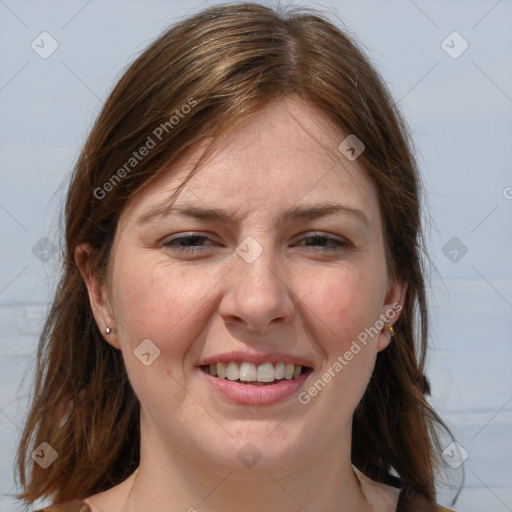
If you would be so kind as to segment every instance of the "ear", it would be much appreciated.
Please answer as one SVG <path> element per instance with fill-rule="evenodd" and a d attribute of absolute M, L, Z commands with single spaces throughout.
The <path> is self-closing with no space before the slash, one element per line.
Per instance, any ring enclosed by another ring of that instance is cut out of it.
<path fill-rule="evenodd" d="M 121 348 L 115 337 L 115 321 L 106 285 L 92 269 L 91 260 L 94 249 L 87 243 L 76 246 L 74 254 L 75 262 L 86 285 L 93 314 L 99 329 L 106 341 L 117 349 Z M 110 334 L 106 334 L 105 330 L 109 326 L 112 330 Z"/>
<path fill-rule="evenodd" d="M 377 351 L 381 351 L 389 345 L 392 339 L 388 332 L 388 326 L 394 324 L 398 319 L 404 306 L 407 287 L 407 283 L 398 281 L 390 278 L 386 295 L 381 314 L 379 318 L 384 324 L 378 338 L 377 347 Z"/>

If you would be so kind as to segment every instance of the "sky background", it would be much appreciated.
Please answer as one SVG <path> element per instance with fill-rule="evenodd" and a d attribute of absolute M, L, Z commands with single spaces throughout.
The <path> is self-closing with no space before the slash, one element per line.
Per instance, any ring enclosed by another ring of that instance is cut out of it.
<path fill-rule="evenodd" d="M 467 481 L 455 508 L 465 512 L 512 511 L 512 157 L 512 0 L 452 1 L 345 1 L 294 3 L 326 11 L 333 21 L 356 37 L 387 82 L 411 128 L 425 186 L 426 197 L 425 222 L 427 246 L 432 262 L 429 291 L 432 325 L 429 370 L 433 386 L 432 401 L 453 429 L 458 443 L 467 453 L 467 459 L 455 469 L 446 463 L 445 477 L 456 484 L 464 469 Z M 20 510 L 7 494 L 15 491 L 12 464 L 16 444 L 25 411 L 37 338 L 58 272 L 59 216 L 70 170 L 101 106 L 122 71 L 169 23 L 217 2 L 151 1 L 65 1 L 0 0 L 0 228 L 1 248 L 0 287 L 0 512 Z M 439 500 L 447 506 L 455 491 L 442 486 Z"/>

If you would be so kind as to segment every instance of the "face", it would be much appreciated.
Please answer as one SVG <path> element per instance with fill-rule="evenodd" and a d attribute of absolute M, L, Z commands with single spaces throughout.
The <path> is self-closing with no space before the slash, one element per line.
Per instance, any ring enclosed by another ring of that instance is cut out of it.
<path fill-rule="evenodd" d="M 290 98 L 270 105 L 247 124 L 226 136 L 213 156 L 190 181 L 171 206 L 177 210 L 155 214 L 155 209 L 166 201 L 188 173 L 204 148 L 198 147 L 133 198 L 121 214 L 111 254 L 109 290 L 88 280 L 93 309 L 100 329 L 115 325 L 115 334 L 104 337 L 121 350 L 131 383 L 141 403 L 143 443 L 157 441 L 178 456 L 216 468 L 243 469 L 248 456 L 260 457 L 258 468 L 275 470 L 309 464 L 316 456 L 348 449 L 352 415 L 367 386 L 377 353 L 390 343 L 385 326 L 397 320 L 405 288 L 391 280 L 386 267 L 382 225 L 376 187 L 356 161 L 349 161 L 337 148 L 346 135 L 316 109 L 298 99 Z"/>

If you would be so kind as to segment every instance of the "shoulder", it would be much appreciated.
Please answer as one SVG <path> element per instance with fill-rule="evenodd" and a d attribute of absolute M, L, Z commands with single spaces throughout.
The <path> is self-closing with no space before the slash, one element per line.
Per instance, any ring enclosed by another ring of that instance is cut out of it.
<path fill-rule="evenodd" d="M 55 504 L 41 510 L 33 511 L 36 512 L 92 512 L 88 505 L 83 502 L 84 501 L 75 500 L 64 503 L 59 504 Z"/>
<path fill-rule="evenodd" d="M 374 503 L 378 503 L 382 510 L 396 510 L 396 512 L 456 512 L 456 511 L 440 506 L 422 494 L 415 491 L 405 485 L 401 479 L 395 476 L 387 475 L 384 482 L 379 482 L 372 480 L 359 470 L 357 467 L 353 466 L 354 471 L 362 487 L 365 491 L 366 495 L 372 497 Z"/>
<path fill-rule="evenodd" d="M 453 510 L 439 505 L 431 501 L 421 494 L 410 491 L 403 490 L 398 504 L 397 512 L 457 512 Z"/>

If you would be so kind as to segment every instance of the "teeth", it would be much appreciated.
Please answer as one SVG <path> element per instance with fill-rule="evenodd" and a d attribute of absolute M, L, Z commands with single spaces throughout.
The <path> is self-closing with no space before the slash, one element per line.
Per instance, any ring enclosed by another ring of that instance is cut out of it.
<path fill-rule="evenodd" d="M 242 362 L 240 366 L 240 380 L 243 381 L 247 382 L 256 381 L 257 375 L 257 371 L 255 365 L 247 362 Z"/>
<path fill-rule="evenodd" d="M 274 369 L 271 363 L 266 363 L 259 365 L 257 371 L 257 379 L 255 379 L 259 382 L 272 382 L 274 379 L 274 373 L 275 375 Z"/>
<path fill-rule="evenodd" d="M 232 381 L 240 379 L 239 378 L 239 369 L 238 365 L 234 362 L 230 362 L 227 366 L 225 372 L 225 374 L 227 379 Z"/>
<path fill-rule="evenodd" d="M 276 364 L 275 371 L 275 379 L 283 379 L 285 375 L 285 364 L 281 362 L 280 362 Z"/>
<path fill-rule="evenodd" d="M 240 363 L 232 361 L 228 363 L 209 364 L 209 373 L 213 376 L 217 376 L 222 379 L 226 378 L 231 381 L 239 380 L 246 382 L 256 382 L 267 383 L 283 379 L 290 380 L 296 378 L 302 373 L 302 366 L 289 363 L 278 362 L 274 365 L 269 362 L 257 366 L 249 362 L 244 362 Z"/>

